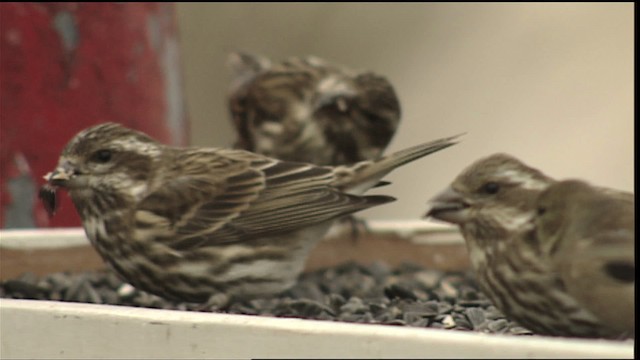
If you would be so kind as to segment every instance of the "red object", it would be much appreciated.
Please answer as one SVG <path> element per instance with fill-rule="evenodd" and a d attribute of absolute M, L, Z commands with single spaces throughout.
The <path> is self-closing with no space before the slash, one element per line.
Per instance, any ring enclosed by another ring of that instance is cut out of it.
<path fill-rule="evenodd" d="M 164 143 L 187 145 L 188 129 L 182 92 L 182 80 L 174 5 L 169 3 L 1 3 L 0 9 L 0 227 L 57 226 L 80 226 L 80 220 L 67 194 L 59 191 L 60 208 L 53 218 L 49 219 L 37 197 L 38 187 L 44 183 L 42 176 L 54 168 L 64 145 L 80 130 L 98 123 L 112 121 L 143 131 Z"/>

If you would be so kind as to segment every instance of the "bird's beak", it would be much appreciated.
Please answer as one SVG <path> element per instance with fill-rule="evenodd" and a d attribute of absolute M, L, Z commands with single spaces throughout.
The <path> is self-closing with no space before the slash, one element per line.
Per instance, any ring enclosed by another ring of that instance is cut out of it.
<path fill-rule="evenodd" d="M 72 164 L 65 161 L 60 164 L 54 171 L 49 173 L 44 176 L 44 178 L 50 185 L 57 186 L 66 187 L 71 179 L 77 174 Z"/>
<path fill-rule="evenodd" d="M 465 223 L 469 215 L 468 212 L 469 205 L 460 194 L 451 187 L 448 187 L 429 201 L 431 207 L 425 215 L 425 219 L 429 217 L 440 220 L 456 224 Z"/>

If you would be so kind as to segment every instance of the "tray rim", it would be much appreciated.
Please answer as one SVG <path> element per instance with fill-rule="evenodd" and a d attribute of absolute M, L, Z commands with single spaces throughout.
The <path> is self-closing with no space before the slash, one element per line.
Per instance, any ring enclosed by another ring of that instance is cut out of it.
<path fill-rule="evenodd" d="M 45 348 L 63 349 L 64 357 L 84 356 L 117 357 L 150 356 L 151 352 L 169 357 L 179 357 L 182 350 L 184 357 L 193 358 L 199 355 L 233 357 L 337 357 L 347 355 L 351 357 L 461 357 L 562 358 L 634 358 L 634 340 L 620 341 L 597 339 L 584 339 L 503 335 L 424 328 L 399 327 L 374 324 L 358 324 L 304 319 L 152 309 L 120 306 L 33 300 L 0 299 L 0 315 L 9 323 L 2 327 L 13 331 L 2 331 L 2 345 L 9 356 L 42 356 L 39 349 L 19 349 L 19 342 L 34 344 L 29 335 L 43 331 L 40 327 L 52 322 L 78 329 L 77 333 L 62 335 L 51 334 L 49 339 L 35 339 Z M 113 354 L 94 353 L 82 346 L 74 346 L 79 341 L 90 341 L 86 329 L 94 326 L 102 328 L 97 333 L 107 342 L 109 337 L 126 338 L 127 332 L 136 337 L 155 339 L 166 332 L 166 341 L 151 344 L 156 348 L 150 350 L 133 343 L 133 348 L 115 349 Z M 233 343 L 235 334 L 242 334 L 241 347 L 225 346 L 226 342 Z M 332 343 L 332 348 L 323 349 L 313 345 L 319 343 Z M 195 345 L 201 353 L 188 353 L 189 346 Z M 186 339 L 193 339 L 196 343 L 179 345 Z M 27 320 L 16 329 L 17 319 Z M 275 344 L 264 343 L 263 337 L 269 338 Z M 211 334 L 219 338 L 211 345 Z M 30 324 L 28 319 L 38 320 Z M 47 341 L 58 343 L 46 345 Z"/>

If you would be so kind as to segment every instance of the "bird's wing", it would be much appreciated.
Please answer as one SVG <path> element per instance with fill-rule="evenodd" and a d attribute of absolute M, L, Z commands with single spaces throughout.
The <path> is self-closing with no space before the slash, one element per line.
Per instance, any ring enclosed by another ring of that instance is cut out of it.
<path fill-rule="evenodd" d="M 578 239 L 570 260 L 568 261 L 570 265 L 572 274 L 586 275 L 592 279 L 596 276 L 604 281 L 623 284 L 635 281 L 635 237 L 633 229 L 626 229 L 622 228 L 602 232 Z"/>
<path fill-rule="evenodd" d="M 317 224 L 366 208 L 394 200 L 386 196 L 355 196 L 343 193 L 329 185 L 333 178 L 332 168 L 292 162 L 284 162 L 256 156 L 242 151 L 230 151 L 229 155 L 254 158 L 250 160 L 237 158 L 233 164 L 210 172 L 190 175 L 189 171 L 169 181 L 141 202 L 137 212 L 153 212 L 170 220 L 171 232 L 174 236 L 168 240 L 171 246 L 177 250 L 196 247 L 250 240 L 265 234 L 271 235 L 294 230 Z M 155 212 L 159 208 L 168 208 L 165 214 Z"/>

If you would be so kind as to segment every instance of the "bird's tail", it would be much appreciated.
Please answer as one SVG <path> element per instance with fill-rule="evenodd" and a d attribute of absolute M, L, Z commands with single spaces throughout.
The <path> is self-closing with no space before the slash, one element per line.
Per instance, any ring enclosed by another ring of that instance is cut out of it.
<path fill-rule="evenodd" d="M 334 185 L 342 189 L 346 192 L 359 195 L 371 188 L 377 185 L 382 178 L 396 168 L 405 164 L 454 145 L 458 143 L 457 139 L 465 133 L 439 139 L 411 147 L 394 153 L 373 161 L 364 161 L 351 165 L 338 167 L 336 171 L 338 178 Z"/>

